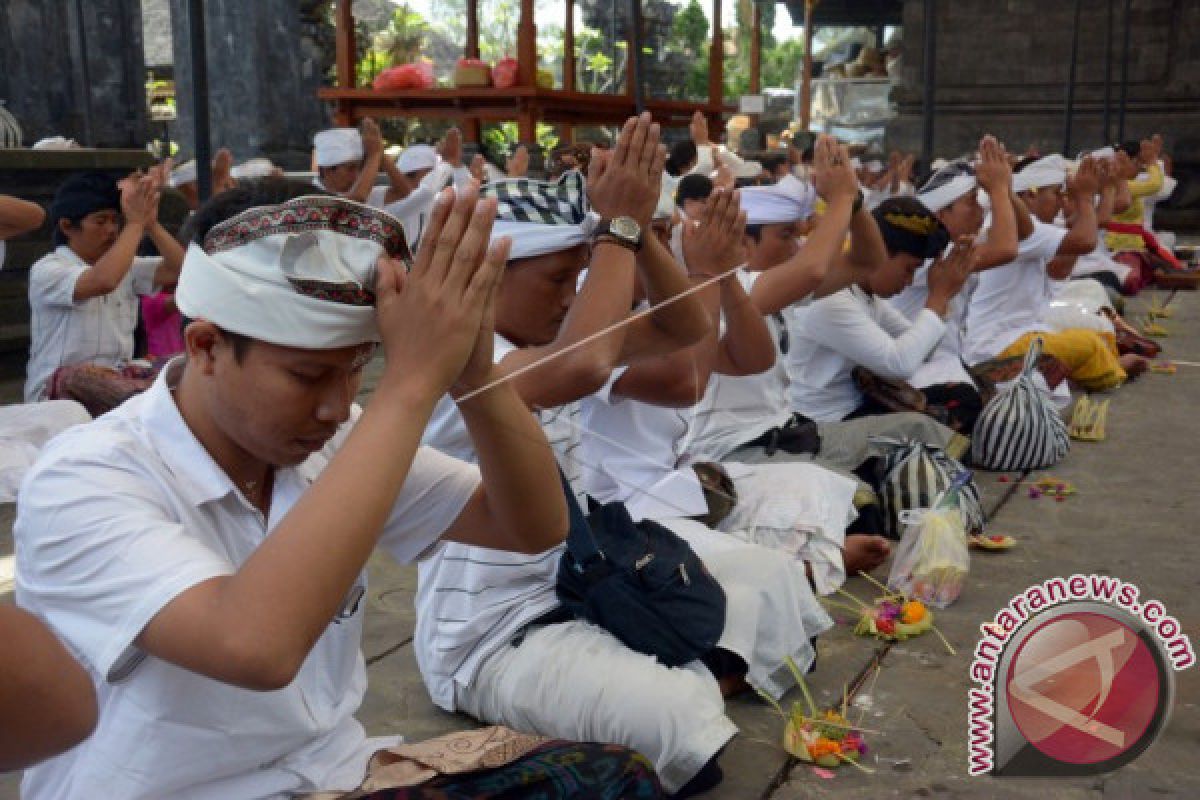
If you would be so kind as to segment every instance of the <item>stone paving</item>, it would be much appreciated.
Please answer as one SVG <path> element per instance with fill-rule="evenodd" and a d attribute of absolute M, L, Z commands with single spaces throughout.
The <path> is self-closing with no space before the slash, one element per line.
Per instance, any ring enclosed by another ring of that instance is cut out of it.
<path fill-rule="evenodd" d="M 932 634 L 885 649 L 852 634 L 844 623 L 821 639 L 818 669 L 809 682 L 820 703 L 833 704 L 845 685 L 877 657 L 880 664 L 857 697 L 872 750 L 863 761 L 873 774 L 842 767 L 829 779 L 787 758 L 778 745 L 782 724 L 775 713 L 751 695 L 730 700 L 730 713 L 742 730 L 722 759 L 726 782 L 705 797 L 715 800 L 837 798 L 1129 798 L 1200 795 L 1200 764 L 1194 756 L 1200 740 L 1200 670 L 1179 673 L 1174 711 L 1164 735 L 1145 755 L 1116 773 L 1102 777 L 1041 780 L 966 777 L 966 706 L 969 661 L 981 624 L 1024 587 L 1053 576 L 1095 572 L 1113 575 L 1140 585 L 1144 597 L 1159 598 L 1193 638 L 1200 636 L 1200 577 L 1191 564 L 1200 502 L 1194 487 L 1200 467 L 1193 399 L 1200 397 L 1200 366 L 1180 366 L 1175 376 L 1149 374 L 1114 395 L 1104 443 L 1075 443 L 1067 460 L 1049 472 L 1078 486 L 1079 494 L 1062 503 L 1028 497 L 1023 487 L 1002 503 L 1007 487 L 991 472 L 976 476 L 989 508 L 999 505 L 990 530 L 1015 536 L 1019 547 L 1005 554 L 972 553 L 972 572 L 960 601 L 937 616 L 938 625 L 958 653 L 951 656 Z M 400 731 L 418 739 L 474 724 L 469 719 L 434 709 L 417 672 L 412 651 L 414 571 L 379 555 L 371 561 L 371 588 L 365 647 L 371 684 L 360 717 L 371 733 Z M 1163 340 L 1168 357 L 1200 362 L 1200 301 L 1182 292 L 1171 305 L 1170 338 Z M 11 554 L 10 531 L 13 506 L 0 506 L 0 557 Z M 17 798 L 17 776 L 0 776 L 0 800 Z M 867 582 L 854 578 L 848 588 L 862 598 L 873 596 Z M 1145 312 L 1149 294 L 1129 301 L 1128 314 Z M 8 592 L 0 571 L 0 593 Z"/>

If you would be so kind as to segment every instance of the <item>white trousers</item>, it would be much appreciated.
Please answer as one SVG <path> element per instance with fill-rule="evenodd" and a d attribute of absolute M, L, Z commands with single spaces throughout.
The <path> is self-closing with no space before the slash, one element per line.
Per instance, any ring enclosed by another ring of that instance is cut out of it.
<path fill-rule="evenodd" d="M 726 714 L 718 683 L 704 665 L 698 662 L 668 669 L 652 657 L 632 651 L 606 631 L 581 620 L 531 629 L 519 646 L 505 646 L 484 661 L 470 686 L 457 688 L 455 706 L 478 719 L 557 738 L 613 743 L 633 748 L 653 761 L 665 788 L 672 793 L 686 784 L 738 731 Z M 692 520 L 667 520 L 661 522 L 687 540 L 725 590 L 727 603 L 726 627 L 718 646 L 738 654 L 748 665 L 747 682 L 778 699 L 794 684 L 785 659 L 792 658 L 801 670 L 808 670 L 816 656 L 810 639 L 832 626 L 832 621 L 815 599 L 799 561 L 710 529 Z"/>
<path fill-rule="evenodd" d="M 726 714 L 718 683 L 705 666 L 697 661 L 680 668 L 667 668 L 652 657 L 630 650 L 605 630 L 580 620 L 530 629 L 520 646 L 504 646 L 484 662 L 470 687 L 457 687 L 456 707 L 481 720 L 551 737 L 577 741 L 613 743 L 633 748 L 651 760 L 667 792 L 679 791 L 738 731 Z"/>

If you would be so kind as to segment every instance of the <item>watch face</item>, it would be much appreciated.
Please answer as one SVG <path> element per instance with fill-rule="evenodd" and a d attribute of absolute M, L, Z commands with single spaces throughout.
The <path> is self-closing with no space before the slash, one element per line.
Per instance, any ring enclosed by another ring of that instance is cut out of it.
<path fill-rule="evenodd" d="M 622 238 L 636 241 L 640 236 L 641 232 L 640 227 L 634 220 L 628 217 L 617 217 L 610 222 L 610 231 L 614 234 Z"/>

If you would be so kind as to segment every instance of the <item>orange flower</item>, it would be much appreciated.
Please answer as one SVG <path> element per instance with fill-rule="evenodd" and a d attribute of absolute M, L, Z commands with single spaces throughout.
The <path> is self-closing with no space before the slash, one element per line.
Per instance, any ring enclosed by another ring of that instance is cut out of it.
<path fill-rule="evenodd" d="M 826 755 L 839 755 L 841 751 L 840 745 L 836 742 L 826 738 L 822 737 L 809 747 L 810 756 L 815 759 L 819 758 Z"/>
<path fill-rule="evenodd" d="M 901 621 L 905 624 L 915 624 L 925 617 L 926 611 L 925 607 L 920 601 L 910 601 L 905 603 L 902 608 Z"/>

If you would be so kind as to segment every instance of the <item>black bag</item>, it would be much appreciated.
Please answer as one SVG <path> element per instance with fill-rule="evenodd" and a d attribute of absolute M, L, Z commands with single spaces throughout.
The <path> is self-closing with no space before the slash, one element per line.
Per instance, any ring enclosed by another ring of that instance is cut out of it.
<path fill-rule="evenodd" d="M 571 523 L 557 577 L 557 594 L 564 607 L 575 616 L 604 628 L 633 650 L 654 656 L 667 667 L 681 666 L 703 656 L 715 647 L 725 627 L 726 599 L 723 590 L 685 540 L 650 519 L 635 524 L 623 503 L 599 505 L 586 517 L 564 479 Z"/>

